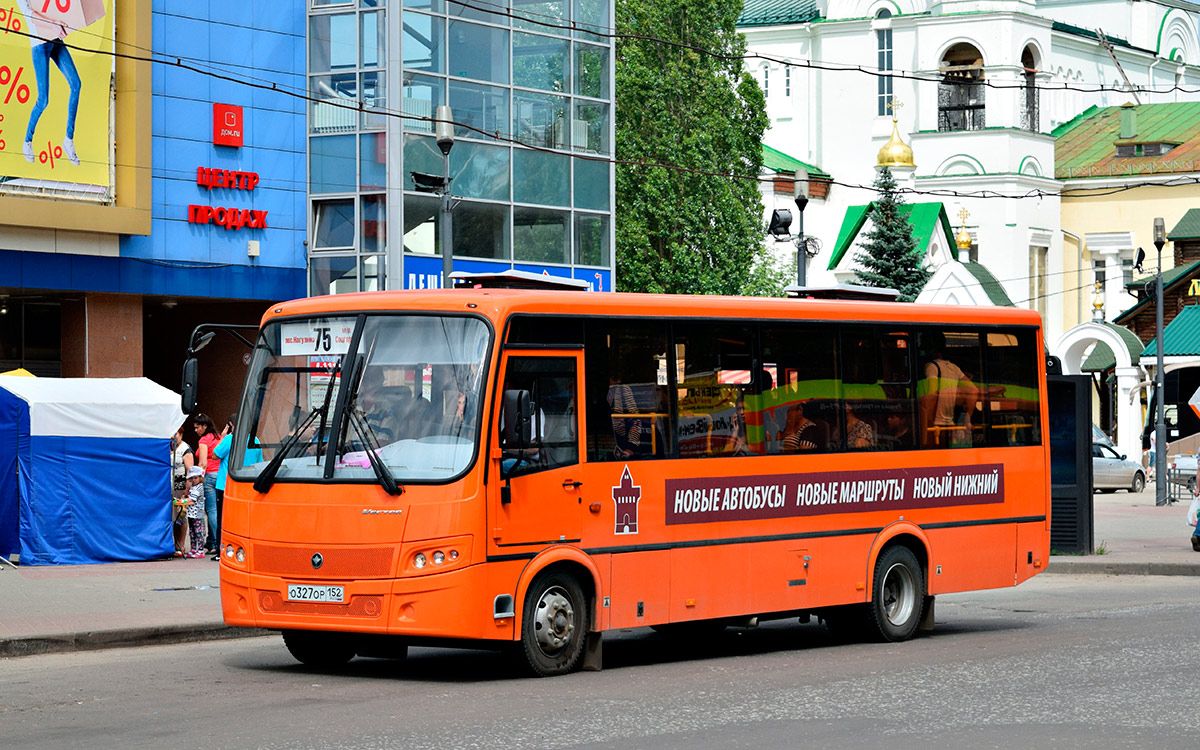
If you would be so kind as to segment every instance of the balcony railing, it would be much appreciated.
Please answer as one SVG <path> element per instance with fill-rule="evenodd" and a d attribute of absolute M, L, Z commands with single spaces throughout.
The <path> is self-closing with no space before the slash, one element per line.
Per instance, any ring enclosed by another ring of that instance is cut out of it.
<path fill-rule="evenodd" d="M 972 82 L 964 78 L 948 76 L 943 83 L 939 83 L 938 96 L 938 131 L 945 132 L 981 130 L 986 127 L 985 110 L 985 87 L 981 81 Z"/>

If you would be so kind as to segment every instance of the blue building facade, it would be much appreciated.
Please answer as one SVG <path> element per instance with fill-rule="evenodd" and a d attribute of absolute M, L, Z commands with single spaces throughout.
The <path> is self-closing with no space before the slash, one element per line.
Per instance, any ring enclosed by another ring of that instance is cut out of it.
<path fill-rule="evenodd" d="M 303 91 L 305 10 L 298 3 L 242 3 L 226 0 L 179 4 L 158 0 L 154 3 L 153 48 L 167 57 L 180 58 L 207 74 L 165 64 L 153 69 L 153 216 L 150 236 L 123 236 L 120 243 L 123 265 L 145 267 L 125 280 L 121 292 L 274 301 L 305 295 L 305 100 L 284 92 Z M 265 228 L 189 221 L 189 205 L 265 212 Z M 214 104 L 241 107 L 242 146 L 214 145 Z M 199 169 L 224 170 L 258 175 L 254 189 L 197 184 Z M 257 242 L 257 256 L 250 255 L 249 242 Z"/>
<path fill-rule="evenodd" d="M 178 388 L 174 359 L 181 355 L 191 329 L 198 322 L 254 323 L 271 302 L 305 296 L 307 223 L 306 102 L 294 94 L 304 92 L 306 13 L 304 3 L 247 3 L 230 0 L 195 0 L 183 5 L 162 0 L 112 0 L 116 17 L 114 118 L 118 120 L 137 105 L 137 135 L 128 137 L 116 126 L 112 142 L 115 179 L 107 203 L 128 203 L 134 190 L 120 178 L 122 168 L 150 177 L 139 206 L 143 219 L 136 232 L 106 225 L 93 232 L 66 226 L 65 218 L 98 202 L 60 189 L 47 196 L 63 227 L 41 218 L 35 226 L 21 226 L 20 211 L 6 211 L 0 229 L 0 369 L 22 366 L 45 375 L 100 377 L 146 375 Z M 0 188 L 0 204 L 17 196 Z M 132 64 L 120 54 L 143 58 Z M 170 366 L 161 364 L 164 346 Z"/>

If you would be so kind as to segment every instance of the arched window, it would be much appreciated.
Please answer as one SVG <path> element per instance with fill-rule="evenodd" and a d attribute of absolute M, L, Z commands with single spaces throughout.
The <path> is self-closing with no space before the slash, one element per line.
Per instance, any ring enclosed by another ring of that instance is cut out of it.
<path fill-rule="evenodd" d="M 876 29 L 877 45 L 877 57 L 876 68 L 882 72 L 889 72 L 893 70 L 893 38 L 890 23 Z M 890 114 L 888 106 L 893 97 L 893 78 L 889 75 L 880 75 L 877 79 L 877 115 L 884 116 Z M 886 7 L 878 11 L 875 17 L 879 20 L 890 19 L 893 14 Z"/>
<path fill-rule="evenodd" d="M 1021 126 L 1023 130 L 1034 132 L 1040 132 L 1040 121 L 1038 91 L 1036 84 L 1036 62 L 1032 46 L 1027 46 L 1022 55 L 1021 61 L 1024 71 L 1024 84 L 1021 111 Z"/>
<path fill-rule="evenodd" d="M 769 95 L 769 67 L 767 64 L 763 64 L 760 70 L 761 74 L 761 81 L 764 97 L 765 100 Z"/>
<path fill-rule="evenodd" d="M 985 93 L 983 59 L 978 49 L 969 43 L 958 43 L 949 48 L 944 55 L 940 64 L 942 80 L 939 84 L 938 99 L 938 128 L 940 132 L 975 130 L 982 130 L 985 126 Z"/>
<path fill-rule="evenodd" d="M 790 98 L 791 96 L 791 66 L 786 66 L 784 70 L 785 74 L 784 89 L 784 96 Z"/>

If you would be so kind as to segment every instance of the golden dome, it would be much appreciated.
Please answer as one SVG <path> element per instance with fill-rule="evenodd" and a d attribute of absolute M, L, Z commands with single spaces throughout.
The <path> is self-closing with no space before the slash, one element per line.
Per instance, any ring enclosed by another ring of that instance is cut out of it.
<path fill-rule="evenodd" d="M 955 237 L 955 241 L 958 249 L 969 249 L 971 246 L 973 241 L 969 232 L 968 232 L 964 226 Z"/>
<path fill-rule="evenodd" d="M 893 132 L 887 143 L 878 151 L 877 166 L 898 167 L 915 167 L 913 156 L 913 151 L 900 137 L 897 120 L 893 119 Z"/>

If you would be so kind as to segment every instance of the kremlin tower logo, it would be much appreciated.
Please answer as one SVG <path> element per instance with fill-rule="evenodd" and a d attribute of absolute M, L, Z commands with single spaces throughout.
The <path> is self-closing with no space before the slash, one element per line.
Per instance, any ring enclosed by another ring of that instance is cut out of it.
<path fill-rule="evenodd" d="M 615 508 L 615 534 L 637 534 L 638 505 L 642 492 L 641 487 L 633 484 L 629 469 L 626 464 L 619 485 L 612 488 L 612 496 Z"/>

